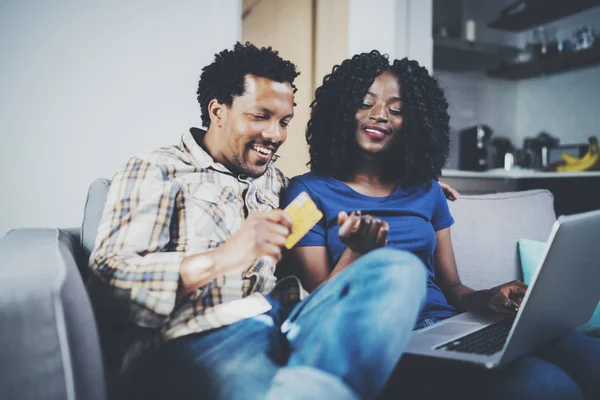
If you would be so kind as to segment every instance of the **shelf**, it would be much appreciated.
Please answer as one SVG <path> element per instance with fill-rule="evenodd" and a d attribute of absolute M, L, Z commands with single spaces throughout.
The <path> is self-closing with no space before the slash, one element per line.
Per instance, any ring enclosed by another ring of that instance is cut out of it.
<path fill-rule="evenodd" d="M 600 45 L 583 50 L 561 53 L 555 56 L 550 57 L 517 64 L 505 64 L 488 71 L 489 76 L 514 80 L 531 78 L 543 75 L 576 69 L 600 64 Z"/>
<path fill-rule="evenodd" d="M 600 5 L 600 0 L 562 0 L 560 1 L 550 1 L 542 2 L 543 4 L 539 6 L 531 6 L 527 8 L 527 1 L 524 2 L 525 5 L 523 10 L 508 14 L 502 15 L 497 19 L 487 25 L 492 28 L 514 32 L 518 32 L 541 25 L 545 23 L 565 17 L 585 10 Z M 541 4 L 538 0 L 537 3 Z"/>
<path fill-rule="evenodd" d="M 453 72 L 460 72 L 476 70 L 485 70 L 493 67 L 506 60 L 512 60 L 520 51 L 516 48 L 504 45 L 480 42 L 472 42 L 462 39 L 442 37 L 444 38 L 434 38 L 434 59 L 433 61 L 434 69 Z"/>

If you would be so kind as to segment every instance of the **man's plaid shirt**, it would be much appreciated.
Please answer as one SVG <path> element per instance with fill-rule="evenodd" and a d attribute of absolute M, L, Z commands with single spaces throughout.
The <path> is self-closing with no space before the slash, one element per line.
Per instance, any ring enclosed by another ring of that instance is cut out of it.
<path fill-rule="evenodd" d="M 271 210 L 279 206 L 279 197 L 287 184 L 286 177 L 270 164 L 265 174 L 255 179 L 234 175 L 222 165 L 215 162 L 196 142 L 190 132 L 184 134 L 179 145 L 164 148 L 130 159 L 123 171 L 117 173 L 112 180 L 90 263 L 94 278 L 104 287 L 101 301 L 126 312 L 131 322 L 138 326 L 156 329 L 161 341 L 224 326 L 265 312 L 271 307 L 262 295 L 271 292 L 275 285 L 275 266 L 272 259 L 267 257 L 260 258 L 242 272 L 229 274 L 216 279 L 185 298 L 177 300 L 180 264 L 185 256 L 201 253 L 219 246 L 238 230 L 247 214 Z M 295 279 L 285 290 L 289 300 L 295 300 L 301 289 Z"/>

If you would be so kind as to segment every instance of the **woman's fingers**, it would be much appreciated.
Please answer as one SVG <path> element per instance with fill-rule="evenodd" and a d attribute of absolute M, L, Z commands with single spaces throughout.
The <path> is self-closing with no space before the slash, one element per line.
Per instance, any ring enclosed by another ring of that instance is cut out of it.
<path fill-rule="evenodd" d="M 389 226 L 387 222 L 386 221 L 382 221 L 382 222 L 377 233 L 376 243 L 376 247 L 386 247 L 387 245 L 387 239 L 389 230 Z"/>

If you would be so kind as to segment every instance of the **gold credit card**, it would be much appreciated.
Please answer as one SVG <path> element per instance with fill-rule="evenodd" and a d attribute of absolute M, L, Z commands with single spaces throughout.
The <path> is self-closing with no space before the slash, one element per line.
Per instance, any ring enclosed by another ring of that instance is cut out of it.
<path fill-rule="evenodd" d="M 301 192 L 283 211 L 291 218 L 293 223 L 292 232 L 287 238 L 285 245 L 286 249 L 291 249 L 323 216 L 322 212 L 319 210 L 314 202 L 306 192 Z"/>

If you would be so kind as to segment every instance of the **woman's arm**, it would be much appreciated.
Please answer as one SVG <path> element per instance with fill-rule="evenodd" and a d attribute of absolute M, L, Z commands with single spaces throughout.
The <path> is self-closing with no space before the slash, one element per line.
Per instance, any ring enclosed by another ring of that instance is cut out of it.
<path fill-rule="evenodd" d="M 450 228 L 446 228 L 436 232 L 436 237 L 437 243 L 434 252 L 434 258 L 436 273 L 436 281 L 444 293 L 450 303 L 462 311 L 470 310 L 474 310 L 480 302 L 473 299 L 477 292 L 467 286 L 463 285 L 458 274 L 451 238 Z"/>
<path fill-rule="evenodd" d="M 287 268 L 300 279 L 305 290 L 311 292 L 324 282 L 332 278 L 363 255 L 376 248 L 385 246 L 387 241 L 388 225 L 385 221 L 366 215 L 361 216 L 359 212 L 348 215 L 342 211 L 338 218 L 340 240 L 347 246 L 335 266 L 330 270 L 329 259 L 326 247 L 322 246 L 295 247 L 287 253 L 284 261 Z"/>
<path fill-rule="evenodd" d="M 488 309 L 499 312 L 513 312 L 517 310 L 525 293 L 527 286 L 520 282 L 516 281 L 511 282 L 486 290 L 482 290 L 476 291 L 462 284 L 459 277 L 452 245 L 450 228 L 446 228 L 436 232 L 437 243 L 434 252 L 434 257 L 436 273 L 436 281 L 448 299 L 450 303 L 456 307 L 461 311 L 480 311 Z"/>

